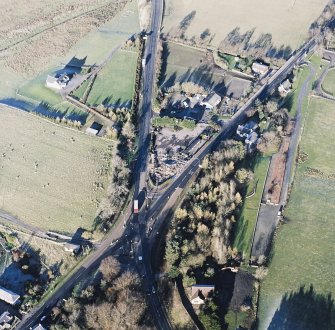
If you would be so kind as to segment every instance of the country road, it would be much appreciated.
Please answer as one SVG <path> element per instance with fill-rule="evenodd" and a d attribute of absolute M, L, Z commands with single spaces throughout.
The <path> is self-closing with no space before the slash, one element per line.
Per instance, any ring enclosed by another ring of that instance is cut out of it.
<path fill-rule="evenodd" d="M 173 193 L 184 188 L 203 158 L 216 147 L 222 140 L 230 137 L 235 131 L 237 126 L 246 120 L 246 111 L 252 107 L 256 99 L 264 100 L 270 92 L 273 91 L 292 69 L 298 63 L 304 59 L 305 53 L 311 51 L 316 44 L 313 38 L 300 50 L 295 53 L 236 113 L 231 119 L 223 125 L 221 130 L 201 149 L 196 154 L 181 173 L 158 199 L 146 210 L 141 210 L 139 215 L 130 214 L 125 221 L 127 228 L 123 228 L 123 222 L 119 221 L 113 228 L 98 248 L 90 254 L 79 268 L 74 271 L 60 284 L 54 289 L 52 295 L 44 302 L 34 308 L 32 312 L 25 316 L 17 329 L 27 329 L 37 323 L 43 313 L 47 313 L 58 300 L 69 295 L 73 287 L 81 280 L 90 275 L 90 273 L 98 267 L 102 259 L 108 255 L 113 254 L 124 243 L 124 234 L 131 226 L 138 227 L 138 232 L 140 236 L 140 241 L 135 257 L 143 256 L 141 261 L 138 257 L 137 268 L 142 276 L 144 274 L 144 286 L 146 290 L 151 290 L 149 306 L 155 320 L 158 329 L 168 329 L 172 328 L 159 300 L 158 295 L 151 291 L 155 284 L 155 277 L 151 268 L 151 248 L 157 239 L 156 235 L 147 236 L 148 221 L 151 217 L 160 213 Z M 143 95 L 142 106 L 139 112 L 138 157 L 134 172 L 134 199 L 138 199 L 139 194 L 146 189 L 146 174 L 150 140 L 150 128 L 152 99 L 155 80 L 155 58 L 161 23 L 163 7 L 163 0 L 153 1 L 152 11 L 151 32 L 147 38 L 145 53 L 146 63 L 143 75 Z M 165 219 L 155 222 L 153 232 L 160 231 L 161 226 L 165 226 Z M 110 246 L 115 239 L 120 239 L 116 245 Z"/>
<path fill-rule="evenodd" d="M 251 256 L 255 257 L 268 256 L 271 246 L 272 239 L 279 222 L 278 212 L 281 205 L 285 205 L 287 203 L 288 193 L 292 183 L 292 173 L 294 168 L 297 148 L 301 134 L 302 122 L 303 117 L 302 114 L 303 101 L 308 97 L 310 80 L 315 76 L 316 71 L 312 64 L 309 64 L 310 73 L 304 82 L 298 95 L 297 110 L 295 120 L 295 128 L 290 140 L 289 148 L 287 154 L 285 170 L 279 205 L 261 204 L 259 212 L 251 248 Z"/>

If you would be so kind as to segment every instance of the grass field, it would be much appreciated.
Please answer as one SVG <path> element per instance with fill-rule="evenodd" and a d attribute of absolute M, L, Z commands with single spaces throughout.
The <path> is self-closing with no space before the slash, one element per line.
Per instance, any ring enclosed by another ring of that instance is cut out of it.
<path fill-rule="evenodd" d="M 86 58 L 85 64 L 93 65 L 94 64 L 100 64 L 110 53 L 114 48 L 120 44 L 122 44 L 132 35 L 140 32 L 137 1 L 133 0 L 126 5 L 124 9 L 120 12 L 108 22 L 99 28 L 92 31 L 70 49 L 66 57 L 66 62 L 70 60 L 72 57 L 81 58 Z"/>
<path fill-rule="evenodd" d="M 170 42 L 165 44 L 165 51 L 164 51 L 166 62 L 163 66 L 163 72 L 161 82 L 164 87 L 169 87 L 173 85 L 177 82 L 191 81 L 208 87 L 212 87 L 223 82 L 224 78 L 223 76 L 214 72 L 213 63 L 207 59 L 205 51 L 198 49 Z"/>
<path fill-rule="evenodd" d="M 268 167 L 270 159 L 269 157 L 261 157 L 255 166 L 254 171 L 254 180 L 249 184 L 247 194 L 248 195 L 255 191 L 255 194 L 251 197 L 246 199 L 242 208 L 241 215 L 236 224 L 236 234 L 234 241 L 233 246 L 237 248 L 239 252 L 244 252 L 247 260 L 249 259 L 253 234 L 257 219 L 257 214 L 261 200 Z"/>
<path fill-rule="evenodd" d="M 295 117 L 298 103 L 298 96 L 303 84 L 310 74 L 310 70 L 308 66 L 304 65 L 303 67 L 299 68 L 297 75 L 292 87 L 292 90 L 285 98 L 283 106 L 287 108 L 289 112 L 291 117 Z M 310 81 L 309 85 L 309 89 L 312 89 L 314 83 L 320 75 L 322 73 L 322 69 L 328 64 L 318 56 L 314 54 L 309 60 L 315 68 L 316 74 L 314 78 Z M 304 101 L 302 109 L 303 111 L 307 109 L 307 105 L 308 99 L 307 101 L 307 97 Z"/>
<path fill-rule="evenodd" d="M 43 87 L 47 73 L 52 73 L 51 67 L 57 68 L 65 65 L 74 58 L 84 60 L 86 65 L 90 65 L 102 63 L 116 46 L 123 44 L 130 36 L 139 32 L 138 11 L 137 1 L 131 1 L 123 0 L 119 1 L 99 0 L 71 0 L 67 1 L 61 0 L 56 3 L 50 0 L 33 0 L 27 5 L 22 3 L 18 4 L 19 0 L 5 1 L 2 9 L 5 15 L 0 33 L 0 45 L 7 46 L 11 43 L 23 39 L 28 39 L 5 52 L 0 60 L 0 77 L 3 83 L 0 92 L 0 100 L 7 104 L 14 104 L 16 96 L 15 91 L 20 87 L 22 94 L 37 101 L 46 100 L 51 104 L 58 104 L 59 98 L 50 91 Z M 62 112 L 65 106 L 59 105 L 58 110 Z M 31 36 L 38 32 L 42 32 L 32 39 Z M 53 28 L 52 24 L 60 24 Z M 72 108 L 73 112 L 77 110 Z"/>
<path fill-rule="evenodd" d="M 116 53 L 112 59 L 99 73 L 95 81 L 86 103 L 90 105 L 109 104 L 118 104 L 118 106 L 128 106 L 129 108 L 134 93 L 137 59 L 138 54 L 136 52 L 132 52 L 120 50 Z"/>
<path fill-rule="evenodd" d="M 17 98 L 20 99 L 22 95 L 25 101 L 27 97 L 30 102 L 27 105 L 26 110 L 39 112 L 40 113 L 52 117 L 62 117 L 65 115 L 69 118 L 79 120 L 84 123 L 87 117 L 87 113 L 80 109 L 81 108 L 76 107 L 68 102 L 63 100 L 59 93 L 50 89 L 45 86 L 45 81 L 48 74 L 54 74 L 59 70 L 55 69 L 47 72 L 43 72 L 35 78 L 27 82 L 20 87 L 17 92 Z M 41 102 L 47 103 L 48 107 L 44 106 Z"/>
<path fill-rule="evenodd" d="M 335 95 L 335 71 L 333 68 L 331 71 L 330 69 L 324 80 L 322 84 L 322 87 L 324 91 L 332 95 Z"/>
<path fill-rule="evenodd" d="M 212 45 L 218 46 L 223 39 L 235 28 L 240 28 L 240 33 L 243 34 L 248 31 L 255 29 L 253 39 L 257 39 L 261 34 L 269 33 L 272 37 L 273 46 L 279 47 L 282 45 L 289 46 L 294 49 L 301 44 L 308 35 L 308 30 L 311 23 L 317 19 L 328 2 L 328 0 L 322 0 L 318 1 L 312 0 L 284 0 L 280 1 L 272 0 L 254 0 L 251 4 L 250 0 L 222 1 L 218 0 L 209 2 L 198 0 L 168 0 L 166 3 L 166 15 L 164 18 L 164 32 L 169 33 L 173 35 L 180 24 L 184 20 L 185 34 L 187 38 L 195 37 L 199 38 L 202 33 L 209 34 L 212 39 Z M 184 19 L 188 14 L 190 19 Z"/>
<path fill-rule="evenodd" d="M 108 183 L 108 176 L 113 149 L 111 142 L 86 135 L 77 131 L 56 125 L 33 115 L 10 108 L 1 105 L 0 110 L 0 142 L 2 153 L 1 161 L 0 194 L 0 208 L 35 226 L 47 229 L 73 233 L 79 227 L 91 229 L 96 214 L 96 208 L 100 200 L 105 196 Z M 97 188 L 97 184 L 102 184 L 104 189 Z"/>
<path fill-rule="evenodd" d="M 288 219 L 287 223 L 282 226 L 275 241 L 273 255 L 268 274 L 261 288 L 259 312 L 259 329 L 278 329 L 334 329 L 335 312 L 326 295 L 331 294 L 333 300 L 335 295 L 335 273 L 333 252 L 335 241 L 333 230 L 334 226 L 335 202 L 335 183 L 334 178 L 335 148 L 333 142 L 335 135 L 333 128 L 335 121 L 334 102 L 312 98 L 308 109 L 307 116 L 300 146 L 300 151 L 307 154 L 307 160 L 303 163 L 298 165 L 294 185 L 285 215 Z M 315 169 L 322 172 L 311 172 L 309 168 Z M 305 286 L 306 290 L 300 290 L 301 286 Z M 311 284 L 313 288 L 309 289 Z"/>

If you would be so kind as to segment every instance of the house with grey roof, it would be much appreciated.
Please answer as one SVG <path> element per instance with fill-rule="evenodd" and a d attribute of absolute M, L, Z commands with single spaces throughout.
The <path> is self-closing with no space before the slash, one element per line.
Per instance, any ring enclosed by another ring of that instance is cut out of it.
<path fill-rule="evenodd" d="M 207 107 L 205 108 L 210 110 L 212 109 L 219 105 L 219 104 L 221 101 L 221 96 L 220 96 L 214 92 L 212 92 L 205 98 L 200 102 L 200 105 Z"/>

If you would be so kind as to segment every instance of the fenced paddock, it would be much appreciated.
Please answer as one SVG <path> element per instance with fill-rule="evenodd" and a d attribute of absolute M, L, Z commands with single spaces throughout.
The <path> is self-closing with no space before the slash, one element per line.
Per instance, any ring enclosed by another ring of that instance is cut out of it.
<path fill-rule="evenodd" d="M 1 150 L 0 161 L 0 208 L 37 227 L 48 230 L 72 233 L 79 227 L 90 229 L 93 223 L 99 202 L 105 195 L 108 183 L 108 176 L 114 150 L 112 142 L 103 139 L 90 136 L 75 130 L 56 125 L 34 115 L 4 106 L 0 106 L 0 146 Z"/>

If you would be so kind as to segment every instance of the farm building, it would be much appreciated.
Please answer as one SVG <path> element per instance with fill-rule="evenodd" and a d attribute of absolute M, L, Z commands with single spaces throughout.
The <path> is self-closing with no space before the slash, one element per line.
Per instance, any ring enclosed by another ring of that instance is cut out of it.
<path fill-rule="evenodd" d="M 218 105 L 221 101 L 221 97 L 217 94 L 214 92 L 212 93 L 211 93 L 199 104 L 206 107 L 206 109 L 212 109 Z"/>
<path fill-rule="evenodd" d="M 252 65 L 252 71 L 256 74 L 263 76 L 264 75 L 269 71 L 269 67 L 268 65 L 257 62 L 254 62 Z"/>
<path fill-rule="evenodd" d="M 9 290 L 2 287 L 0 287 L 0 299 L 12 305 L 13 305 L 17 304 L 20 298 L 20 296 L 16 294 Z"/>
<path fill-rule="evenodd" d="M 66 252 L 70 252 L 75 254 L 76 253 L 80 250 L 80 245 L 70 243 L 66 243 L 64 246 L 64 248 Z"/>
<path fill-rule="evenodd" d="M 63 74 L 62 74 L 58 77 L 56 77 L 48 75 L 46 81 L 46 86 L 49 88 L 59 90 L 66 87 L 69 81 L 70 81 L 70 77 L 65 73 Z"/>
<path fill-rule="evenodd" d="M 98 135 L 102 128 L 104 126 L 96 122 L 94 122 L 91 126 L 86 129 L 86 133 L 94 135 Z"/>
<path fill-rule="evenodd" d="M 192 288 L 191 299 L 191 303 L 195 305 L 197 305 L 204 304 L 206 300 L 207 299 L 213 294 L 215 287 L 214 285 L 193 285 Z"/>

